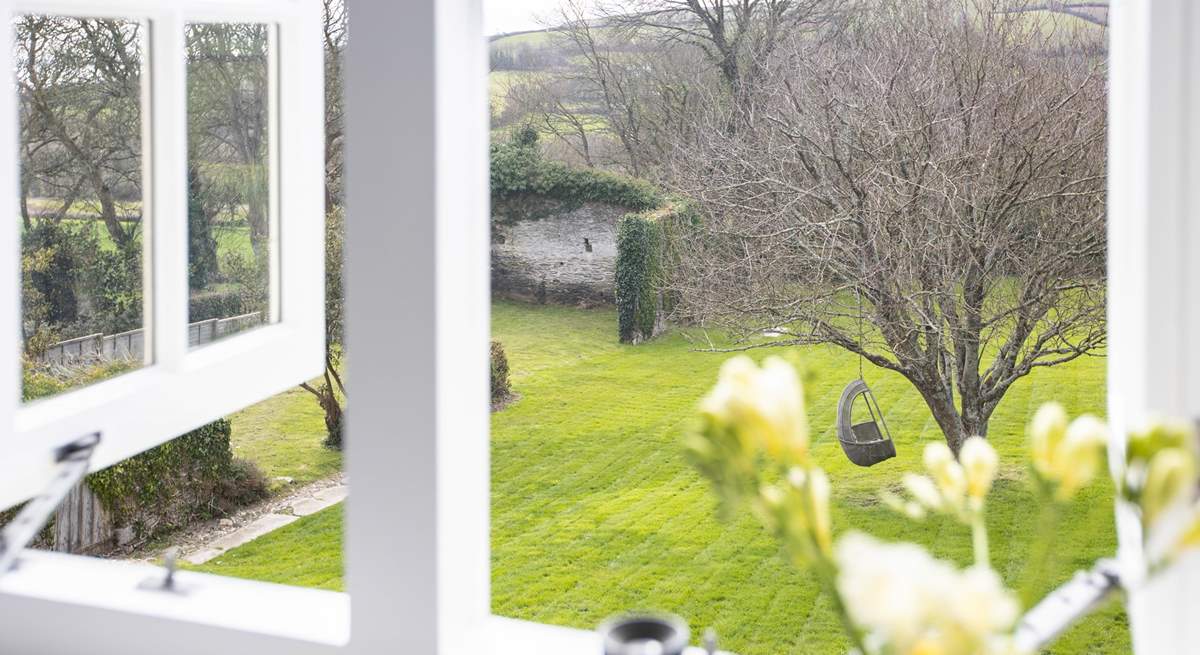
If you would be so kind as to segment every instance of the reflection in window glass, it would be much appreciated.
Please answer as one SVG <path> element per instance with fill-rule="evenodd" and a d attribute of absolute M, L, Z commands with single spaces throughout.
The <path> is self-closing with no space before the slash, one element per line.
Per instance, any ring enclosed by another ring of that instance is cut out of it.
<path fill-rule="evenodd" d="M 143 62 L 140 22 L 26 15 L 14 18 L 13 64 L 19 99 L 20 197 L 22 292 L 23 398 L 29 401 L 95 382 L 142 365 L 147 351 L 143 313 L 141 78 Z"/>
<path fill-rule="evenodd" d="M 269 29 L 265 24 L 195 24 L 187 26 L 188 175 L 189 283 L 189 344 L 194 347 L 271 321 L 271 272 L 273 267 L 269 151 L 270 116 Z"/>

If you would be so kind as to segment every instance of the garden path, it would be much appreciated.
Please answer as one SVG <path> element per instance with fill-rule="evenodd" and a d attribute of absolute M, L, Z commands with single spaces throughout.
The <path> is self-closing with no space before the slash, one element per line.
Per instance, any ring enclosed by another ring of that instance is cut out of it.
<path fill-rule="evenodd" d="M 195 565 L 203 564 L 234 548 L 307 516 L 345 500 L 348 493 L 347 476 L 343 471 L 332 476 L 312 482 L 282 496 L 278 496 L 240 510 L 229 517 L 207 522 L 185 531 L 170 536 L 169 541 L 131 554 L 128 559 L 154 562 L 160 561 L 168 549 L 176 548 L 185 562 Z"/>

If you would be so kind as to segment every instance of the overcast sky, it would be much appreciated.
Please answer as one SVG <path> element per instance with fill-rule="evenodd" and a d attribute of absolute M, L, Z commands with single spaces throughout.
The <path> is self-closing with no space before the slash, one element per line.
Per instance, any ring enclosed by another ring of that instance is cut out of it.
<path fill-rule="evenodd" d="M 490 35 L 501 33 L 540 29 L 542 25 L 538 22 L 539 18 L 553 14 L 560 0 L 483 0 L 484 22 L 485 34 Z"/>

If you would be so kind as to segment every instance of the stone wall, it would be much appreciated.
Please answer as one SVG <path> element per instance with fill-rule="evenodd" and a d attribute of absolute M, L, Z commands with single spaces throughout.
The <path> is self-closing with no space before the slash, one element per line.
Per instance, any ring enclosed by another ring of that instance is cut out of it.
<path fill-rule="evenodd" d="M 617 222 L 629 209 L 601 203 L 568 204 L 527 198 L 519 204 L 511 201 L 499 203 L 493 208 L 491 252 L 493 296 L 534 302 L 579 305 L 613 304 Z"/>

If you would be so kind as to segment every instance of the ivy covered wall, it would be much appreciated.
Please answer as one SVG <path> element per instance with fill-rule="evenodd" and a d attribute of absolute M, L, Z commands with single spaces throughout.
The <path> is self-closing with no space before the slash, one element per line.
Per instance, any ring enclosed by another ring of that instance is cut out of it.
<path fill-rule="evenodd" d="M 535 131 L 519 130 L 509 142 L 491 146 L 492 244 L 492 287 L 495 296 L 534 302 L 585 305 L 616 303 L 619 320 L 618 332 L 621 342 L 640 343 L 661 333 L 666 302 L 661 291 L 668 250 L 669 226 L 686 213 L 686 204 L 672 200 L 648 182 L 594 169 L 577 169 L 541 158 Z"/>

